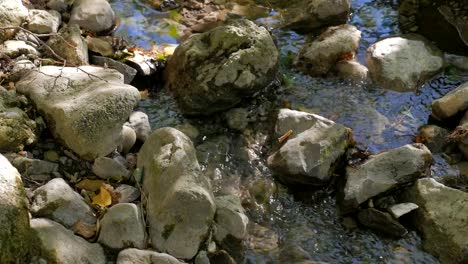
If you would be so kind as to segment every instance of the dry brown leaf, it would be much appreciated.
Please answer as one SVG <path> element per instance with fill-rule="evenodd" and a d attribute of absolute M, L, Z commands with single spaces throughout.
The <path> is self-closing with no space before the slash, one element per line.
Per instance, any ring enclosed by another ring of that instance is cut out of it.
<path fill-rule="evenodd" d="M 9 82 L 8 87 L 9 90 L 15 90 L 16 89 L 15 84 L 14 82 Z"/>
<path fill-rule="evenodd" d="M 100 188 L 100 190 L 99 194 L 93 197 L 92 202 L 93 205 L 97 205 L 103 208 L 110 206 L 112 203 L 112 199 L 111 195 L 108 190 L 104 187 L 107 184 L 102 184 Z"/>
<path fill-rule="evenodd" d="M 148 99 L 149 95 L 149 93 L 148 89 L 143 90 L 145 91 L 140 91 L 141 100 L 143 100 Z"/>
<path fill-rule="evenodd" d="M 118 191 L 117 193 L 112 186 L 108 184 L 103 184 L 102 186 L 107 190 L 111 197 L 112 204 L 116 204 L 119 203 L 119 202 L 121 195 Z"/>
<path fill-rule="evenodd" d="M 84 179 L 74 186 L 80 189 L 85 189 L 85 190 L 94 192 L 99 190 L 102 184 L 106 183 L 105 182 L 101 180 L 94 180 Z"/>
<path fill-rule="evenodd" d="M 82 220 L 78 220 L 73 226 L 72 229 L 74 233 L 83 237 L 87 239 L 89 239 L 95 236 L 97 231 L 97 226 L 83 222 Z"/>

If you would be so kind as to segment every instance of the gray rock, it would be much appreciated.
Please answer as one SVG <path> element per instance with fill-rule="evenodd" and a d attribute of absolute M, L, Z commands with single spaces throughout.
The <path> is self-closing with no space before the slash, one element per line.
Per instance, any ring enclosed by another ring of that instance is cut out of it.
<path fill-rule="evenodd" d="M 33 47 L 20 40 L 8 40 L 3 43 L 0 47 L 0 54 L 3 54 L 11 58 L 15 58 L 20 56 L 21 55 L 27 55 L 31 54 L 37 56 L 39 55 L 39 52 Z"/>
<path fill-rule="evenodd" d="M 247 233 L 247 227 L 249 220 L 245 213 L 240 200 L 237 196 L 230 195 L 215 197 L 216 208 L 215 223 L 215 229 L 214 236 L 217 241 L 223 241 L 228 235 L 240 240 L 242 240 L 246 237 Z"/>
<path fill-rule="evenodd" d="M 121 251 L 118 256 L 116 264 L 180 264 L 184 263 L 173 257 L 167 254 L 155 252 L 155 251 L 130 248 L 131 249 L 126 249 Z"/>
<path fill-rule="evenodd" d="M 95 159 L 94 163 L 92 167 L 92 171 L 99 177 L 103 179 L 106 179 L 114 177 L 118 178 L 119 177 L 128 178 L 129 174 L 129 172 L 125 166 L 116 160 L 106 157 L 100 157 L 96 159 Z"/>
<path fill-rule="evenodd" d="M 460 112 L 462 112 L 468 109 L 468 81 L 450 92 L 441 98 L 437 99 L 432 102 L 432 116 L 440 121 L 453 116 Z"/>
<path fill-rule="evenodd" d="M 249 234 L 247 244 L 250 249 L 254 251 L 261 252 L 265 252 L 272 251 L 277 249 L 279 245 L 279 237 L 277 233 L 270 229 L 252 222 L 248 227 Z"/>
<path fill-rule="evenodd" d="M 74 191 L 62 178 L 55 178 L 44 185 L 36 189 L 33 193 L 30 211 L 34 217 L 43 217 L 51 219 L 69 228 L 73 227 L 74 224 L 79 221 L 92 225 L 96 224 L 96 217 L 92 209 L 79 194 Z"/>
<path fill-rule="evenodd" d="M 452 54 L 445 53 L 445 55 L 444 57 L 447 65 L 450 65 L 462 71 L 467 72 L 468 72 L 468 57 L 464 56 L 460 56 Z"/>
<path fill-rule="evenodd" d="M 0 180 L 1 178 L 0 190 L 0 258 L 3 263 L 19 263 L 27 261 L 28 254 L 33 245 L 33 241 L 30 237 L 30 229 L 29 220 L 28 203 L 25 190 L 22 183 L 21 176 L 18 172 L 3 155 L 0 154 Z"/>
<path fill-rule="evenodd" d="M 121 249 L 129 247 L 133 247 L 143 249 L 146 245 L 146 235 L 145 226 L 142 213 L 140 209 L 137 205 L 130 203 L 120 203 L 111 207 L 106 213 L 100 222 L 101 227 L 98 242 L 108 247 L 115 249 Z"/>
<path fill-rule="evenodd" d="M 47 0 L 46 6 L 51 9 L 57 11 L 61 13 L 63 13 L 69 9 L 69 7 L 71 7 L 74 1 L 75 0 Z"/>
<path fill-rule="evenodd" d="M 109 68 L 114 69 L 120 72 L 124 77 L 124 83 L 126 84 L 130 84 L 138 72 L 133 68 L 125 64 L 112 59 L 107 57 L 97 56 L 91 56 L 91 63 L 97 65 L 101 66 L 105 66 L 105 65 Z"/>
<path fill-rule="evenodd" d="M 353 54 L 357 50 L 361 36 L 361 32 L 354 26 L 347 24 L 329 28 L 315 39 L 313 41 L 305 43 L 302 47 L 296 59 L 295 64 L 303 71 L 313 76 L 318 76 L 326 74 L 343 56 L 350 53 Z"/>
<path fill-rule="evenodd" d="M 429 169 L 432 162 L 432 154 L 423 144 L 409 144 L 404 146 L 371 156 L 366 162 L 356 167 L 348 166 L 346 170 L 347 177 L 346 184 L 344 188 L 344 197 L 342 205 L 343 214 L 353 210 L 362 203 L 373 197 L 385 192 L 392 190 L 404 184 L 410 183 L 425 175 Z"/>
<path fill-rule="evenodd" d="M 407 234 L 407 230 L 397 221 L 393 219 L 391 215 L 373 208 L 367 208 L 359 212 L 357 216 L 360 223 L 365 226 L 375 231 L 391 237 L 399 238 Z"/>
<path fill-rule="evenodd" d="M 2 0 L 0 3 L 0 27 L 11 26 L 20 26 L 27 19 L 28 15 L 28 10 L 23 4 L 21 0 Z M 6 40 L 11 38 L 14 34 L 16 30 L 9 30 L 0 32 L 0 43 Z"/>
<path fill-rule="evenodd" d="M 74 235 L 72 231 L 53 221 L 43 218 L 31 219 L 31 227 L 38 238 L 36 242 L 40 248 L 40 255 L 46 257 L 49 264 L 50 263 L 73 264 L 81 263 L 106 264 L 106 259 L 102 247 L 96 243 L 90 243 L 80 237 Z"/>
<path fill-rule="evenodd" d="M 97 37 L 93 37 L 87 36 L 86 39 L 87 44 L 90 51 L 97 53 L 112 61 L 114 61 L 111 59 L 106 57 L 112 57 L 115 53 L 112 43 L 114 40 L 113 38 L 109 36 Z M 103 66 L 104 65 L 101 65 L 99 61 L 101 59 L 97 58 L 98 62 L 92 62 L 92 63 Z M 93 60 L 93 58 L 90 59 Z"/>
<path fill-rule="evenodd" d="M 370 46 L 367 51 L 367 66 L 372 79 L 379 85 L 387 89 L 403 92 L 415 91 L 425 82 L 443 69 L 444 63 L 443 53 L 421 36 L 414 35 L 403 37 L 392 37 L 377 42 Z"/>
<path fill-rule="evenodd" d="M 134 201 L 140 197 L 140 193 L 139 189 L 130 185 L 122 184 L 115 189 L 115 192 L 120 194 L 119 199 L 119 203 L 129 203 Z"/>
<path fill-rule="evenodd" d="M 226 112 L 226 117 L 228 126 L 232 129 L 239 130 L 237 131 L 242 131 L 247 127 L 248 123 L 248 113 L 247 109 L 243 108 L 235 108 Z"/>
<path fill-rule="evenodd" d="M 310 31 L 321 27 L 345 24 L 350 13 L 351 1 L 347 0 L 302 0 L 300 1 L 296 1 L 289 5 L 282 14 L 284 23 L 286 27 L 301 31 Z"/>
<path fill-rule="evenodd" d="M 420 207 L 416 204 L 412 203 L 400 203 L 391 206 L 388 208 L 387 209 L 393 217 L 397 219 L 401 216 L 406 214 Z"/>
<path fill-rule="evenodd" d="M 360 64 L 359 62 L 352 60 L 342 60 L 338 62 L 337 62 L 335 66 L 336 71 L 337 71 L 339 77 L 345 80 L 349 80 L 350 81 L 354 84 L 361 84 L 365 83 L 368 79 L 368 70 L 365 66 Z"/>
<path fill-rule="evenodd" d="M 83 65 L 87 65 L 89 62 L 87 45 L 81 34 L 79 27 L 76 25 L 68 24 L 70 25 L 63 26 L 59 31 L 57 36 L 53 36 L 46 42 L 50 47 L 56 54 L 60 56 L 67 61 L 68 65 L 78 66 Z"/>
<path fill-rule="evenodd" d="M 326 184 L 329 180 L 336 164 L 344 154 L 350 143 L 350 130 L 343 126 L 325 118 L 317 115 L 286 109 L 281 109 L 278 115 L 278 119 L 275 128 L 275 135 L 279 137 L 285 134 L 289 129 L 294 132 L 280 148 L 280 149 L 268 157 L 268 165 L 279 178 L 287 184 L 294 185 L 304 184 L 311 185 L 321 185 Z"/>
<path fill-rule="evenodd" d="M 208 237 L 216 209 L 209 181 L 202 173 L 196 157 L 195 150 L 191 141 L 184 133 L 172 128 L 162 128 L 155 131 L 146 141 L 141 148 L 138 158 L 138 167 L 144 174 L 143 188 L 147 198 L 147 222 L 149 226 L 149 233 L 152 243 L 159 251 L 168 253 L 178 258 L 191 259 L 197 254 L 200 246 Z"/>
<path fill-rule="evenodd" d="M 417 181 L 415 185 L 408 189 L 404 194 L 404 200 L 410 202 L 417 204 L 419 207 L 415 212 L 413 219 L 416 226 L 424 237 L 423 245 L 425 250 L 439 257 L 441 263 L 468 263 L 468 230 L 467 226 L 468 212 L 468 193 L 447 187 L 429 178 L 425 178 Z"/>
<path fill-rule="evenodd" d="M 35 64 L 29 60 L 19 60 L 14 63 L 13 67 L 10 71 L 9 81 L 15 82 L 19 80 L 22 76 L 26 74 L 30 71 L 36 68 Z"/>
<path fill-rule="evenodd" d="M 277 71 L 278 57 L 278 51 L 268 31 L 247 20 L 238 20 L 228 25 L 221 26 L 201 34 L 194 34 L 178 47 L 168 61 L 165 71 L 166 87 L 173 92 L 181 110 L 186 114 L 199 115 L 207 115 L 233 107 L 241 101 L 243 97 L 251 96 L 272 83 Z"/>
<path fill-rule="evenodd" d="M 197 255 L 194 261 L 194 264 L 210 264 L 210 260 L 206 251 L 200 251 Z"/>
<path fill-rule="evenodd" d="M 10 158 L 12 163 L 19 171 L 23 176 L 28 176 L 44 174 L 52 174 L 58 171 L 58 164 L 51 162 L 37 159 L 33 159 L 25 157 L 19 155 L 15 155 Z"/>
<path fill-rule="evenodd" d="M 422 141 L 429 149 L 432 153 L 438 153 L 442 152 L 447 145 L 448 143 L 447 136 L 449 135 L 449 131 L 446 129 L 439 127 L 435 125 L 426 125 L 420 128 L 419 129 L 419 135 Z"/>
<path fill-rule="evenodd" d="M 122 154 L 127 154 L 132 147 L 133 147 L 136 142 L 137 139 L 135 130 L 132 128 L 128 126 L 124 125 L 122 131 L 122 135 L 123 139 L 121 144 L 118 148 L 118 151 L 124 153 Z"/>
<path fill-rule="evenodd" d="M 88 160 L 92 160 L 100 156 L 105 156 L 115 150 L 122 140 L 122 126 L 140 99 L 140 95 L 137 89 L 131 86 L 123 84 L 123 76 L 115 70 L 88 66 L 80 67 L 81 70 L 71 67 L 44 66 L 37 70 L 32 71 L 22 78 L 16 85 L 17 91 L 24 94 L 32 100 L 47 122 L 52 134 L 82 158 Z"/>
<path fill-rule="evenodd" d="M 28 23 L 26 27 L 30 32 L 41 34 L 56 33 L 61 23 L 61 17 L 60 13 L 54 10 L 48 10 L 31 9 L 29 12 L 29 16 Z"/>
<path fill-rule="evenodd" d="M 105 0 L 75 0 L 72 8 L 69 24 L 77 24 L 83 29 L 98 33 L 108 31 L 112 29 L 116 22 L 115 14 L 110 4 Z"/>
<path fill-rule="evenodd" d="M 134 129 L 136 133 L 137 139 L 143 142 L 146 141 L 147 137 L 150 135 L 151 131 L 151 124 L 150 126 L 148 115 L 145 113 L 140 111 L 136 111 L 130 114 L 129 121 L 125 124 L 128 126 Z"/>

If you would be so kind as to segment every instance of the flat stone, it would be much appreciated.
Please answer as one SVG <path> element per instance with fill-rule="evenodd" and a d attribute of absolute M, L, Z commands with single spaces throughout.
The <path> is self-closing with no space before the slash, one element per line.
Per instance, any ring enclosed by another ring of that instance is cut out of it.
<path fill-rule="evenodd" d="M 124 78 L 124 83 L 126 84 L 130 84 L 136 75 L 137 74 L 137 70 L 125 64 L 112 59 L 107 57 L 97 56 L 93 55 L 92 57 L 91 55 L 91 63 L 97 65 L 103 66 L 107 65 L 108 68 L 114 69 L 118 71 L 123 74 Z"/>
<path fill-rule="evenodd" d="M 397 219 L 401 216 L 406 214 L 420 207 L 416 204 L 412 203 L 400 203 L 391 206 L 388 208 L 387 209 L 393 217 Z"/>
<path fill-rule="evenodd" d="M 125 166 L 119 162 L 113 159 L 105 157 L 100 157 L 96 159 L 95 159 L 94 163 L 92 167 L 92 171 L 99 177 L 103 179 L 113 178 L 113 177 L 117 178 L 119 177 L 128 178 L 129 174 L 129 172 Z"/>

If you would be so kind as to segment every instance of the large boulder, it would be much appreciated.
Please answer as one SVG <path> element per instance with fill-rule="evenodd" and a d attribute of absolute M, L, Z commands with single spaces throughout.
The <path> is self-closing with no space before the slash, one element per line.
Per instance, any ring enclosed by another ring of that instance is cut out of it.
<path fill-rule="evenodd" d="M 283 11 L 282 14 L 285 27 L 305 32 L 327 26 L 339 25 L 346 22 L 350 13 L 351 4 L 351 0 L 301 0 L 294 2 Z"/>
<path fill-rule="evenodd" d="M 28 17 L 28 10 L 23 4 L 21 0 L 2 0 L 0 3 L 0 27 L 13 26 L 20 26 Z M 11 38 L 14 34 L 15 30 L 0 30 L 0 42 Z"/>
<path fill-rule="evenodd" d="M 159 253 L 154 251 L 148 250 L 143 250 L 131 248 L 120 251 L 118 255 L 116 264 L 160 264 L 158 263 L 165 264 L 180 264 L 185 263 L 180 261 L 172 256 L 164 253 Z"/>
<path fill-rule="evenodd" d="M 114 12 L 111 6 L 108 1 L 104 0 L 75 0 L 73 6 L 69 22 L 71 24 L 77 24 L 83 29 L 94 32 L 99 33 L 108 31 L 112 29 L 116 22 L 116 17 Z"/>
<path fill-rule="evenodd" d="M 468 110 L 468 81 L 450 92 L 441 98 L 437 99 L 432 102 L 432 116 L 437 119 L 441 120 L 452 117 L 458 113 Z"/>
<path fill-rule="evenodd" d="M 4 156 L 0 154 L 0 242 L 0 258 L 2 263 L 23 263 L 27 261 L 29 251 L 33 244 L 30 238 L 30 230 L 28 210 L 28 203 L 25 190 L 22 183 L 21 177 L 17 170 L 9 162 Z"/>
<path fill-rule="evenodd" d="M 414 35 L 402 37 L 391 37 L 377 42 L 370 46 L 367 51 L 367 64 L 371 77 L 376 83 L 384 88 L 402 92 L 415 91 L 427 80 L 443 69 L 444 63 L 443 53 L 421 36 Z"/>
<path fill-rule="evenodd" d="M 425 178 L 417 181 L 415 185 L 408 189 L 404 194 L 404 200 L 417 204 L 420 207 L 414 211 L 413 220 L 418 228 L 422 233 L 424 238 L 423 245 L 426 250 L 438 257 L 443 264 L 448 263 L 468 263 L 468 230 L 467 226 L 468 212 L 468 193 L 447 187 L 429 178 Z"/>
<path fill-rule="evenodd" d="M 281 109 L 278 115 L 278 119 L 275 128 L 275 135 L 278 139 L 292 129 L 293 133 L 281 147 L 268 158 L 268 165 L 279 178 L 284 182 L 291 185 L 322 185 L 327 183 L 330 179 L 335 167 L 343 155 L 350 144 L 351 136 L 350 130 L 344 126 L 320 116 L 303 112 L 286 109 Z"/>
<path fill-rule="evenodd" d="M 46 120 L 51 131 L 55 137 L 62 141 L 65 145 L 85 159 L 90 160 L 100 156 L 105 156 L 117 148 L 122 140 L 122 126 L 140 99 L 140 94 L 136 88 L 123 84 L 123 75 L 114 70 L 88 66 L 78 68 L 66 67 L 44 66 L 25 75 L 16 85 L 17 91 L 24 94 L 32 100 L 36 107 Z"/>
<path fill-rule="evenodd" d="M 347 24 L 329 28 L 315 39 L 312 41 L 305 44 L 301 49 L 296 59 L 297 66 L 303 71 L 314 76 L 318 76 L 326 74 L 335 64 L 338 61 L 344 58 L 348 54 L 354 54 L 358 47 L 361 36 L 361 32 L 354 26 Z"/>
<path fill-rule="evenodd" d="M 362 203 L 373 197 L 396 188 L 401 185 L 410 183 L 425 175 L 429 169 L 432 162 L 432 153 L 422 144 L 410 144 L 371 156 L 363 164 L 356 166 L 348 166 L 346 169 L 346 182 L 343 193 L 344 195 L 342 206 L 343 213 L 347 213 L 354 210 Z"/>
<path fill-rule="evenodd" d="M 141 148 L 138 159 L 138 168 L 143 174 L 143 186 L 147 199 L 147 213 L 146 217 L 149 228 L 149 235 L 153 245 L 158 251 L 165 252 L 180 259 L 191 259 L 196 255 L 201 245 L 208 237 L 214 218 L 216 208 L 209 181 L 201 171 L 192 142 L 184 133 L 172 128 L 161 128 L 152 133 Z"/>
<path fill-rule="evenodd" d="M 54 52 L 55 54 L 59 56 L 67 62 L 67 65 L 71 65 L 76 66 L 85 65 L 89 64 L 88 49 L 85 41 L 81 34 L 80 27 L 74 24 L 71 24 L 64 26 L 59 30 L 58 35 L 53 36 L 46 42 Z M 54 56 L 54 54 L 50 54 Z"/>
<path fill-rule="evenodd" d="M 250 96 L 266 87 L 272 83 L 276 74 L 279 55 L 272 38 L 267 30 L 247 20 L 238 20 L 228 25 L 219 27 L 204 33 L 191 35 L 187 40 L 177 47 L 173 55 L 169 60 L 165 71 L 166 87 L 172 91 L 182 111 L 187 114 L 207 115 L 230 108 L 239 103 L 243 97 Z"/>
<path fill-rule="evenodd" d="M 74 235 L 72 231 L 53 221 L 43 218 L 31 219 L 31 227 L 37 237 L 36 243 L 37 243 L 40 249 L 40 256 L 46 260 L 45 263 L 62 264 L 92 263 L 99 264 L 107 263 L 103 249 L 98 243 L 90 243 L 81 237 Z"/>

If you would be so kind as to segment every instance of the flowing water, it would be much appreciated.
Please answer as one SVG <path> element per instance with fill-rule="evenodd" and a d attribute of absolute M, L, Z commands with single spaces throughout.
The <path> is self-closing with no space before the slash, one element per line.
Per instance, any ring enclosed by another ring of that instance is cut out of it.
<path fill-rule="evenodd" d="M 325 190 L 293 195 L 280 185 L 276 187 L 272 176 L 265 164 L 269 145 L 268 134 L 271 130 L 274 110 L 286 104 L 290 108 L 319 114 L 352 128 L 355 140 L 360 148 L 377 152 L 411 143 L 419 127 L 427 123 L 432 102 L 463 82 L 468 81 L 468 76 L 442 74 L 429 81 L 417 93 L 399 93 L 363 85 L 351 85 L 332 78 L 328 79 L 313 78 L 295 71 L 291 65 L 291 57 L 298 51 L 305 37 L 294 32 L 275 28 L 281 18 L 278 12 L 271 10 L 262 17 L 255 17 L 256 21 L 270 29 L 282 53 L 280 71 L 285 80 L 278 89 L 268 91 L 241 106 L 248 109 L 251 122 L 248 129 L 243 134 L 227 129 L 222 113 L 208 118 L 186 118 L 178 110 L 170 95 L 163 90 L 154 92 L 150 98 L 141 102 L 139 107 L 148 114 L 153 128 L 190 124 L 197 128 L 199 133 L 195 140 L 200 161 L 206 173 L 212 180 L 215 192 L 222 193 L 233 188 L 244 196 L 246 192 L 255 193 L 246 207 L 251 220 L 273 230 L 279 235 L 280 249 L 293 245 L 299 246 L 307 252 L 313 260 L 334 263 L 439 263 L 436 259 L 422 250 L 420 237 L 413 231 L 405 239 L 393 240 L 383 238 L 367 230 L 347 231 L 341 224 L 334 197 Z M 115 35 L 124 37 L 131 43 L 144 47 L 179 41 L 165 31 L 161 21 L 171 17 L 171 12 L 158 12 L 138 0 L 112 0 L 112 5 L 119 17 L 121 24 Z M 361 43 L 357 56 L 358 61 L 364 64 L 366 48 L 379 39 L 399 33 L 398 24 L 397 1 L 385 0 L 354 0 L 352 8 L 353 12 L 349 22 L 362 31 Z M 278 263 L 278 250 L 266 251 L 248 249 L 245 253 L 247 263 Z M 441 157 L 436 156 L 437 164 L 433 168 L 434 175 L 441 175 L 452 171 Z"/>

